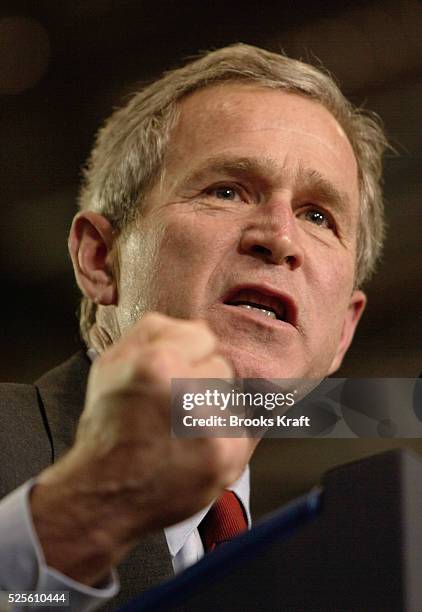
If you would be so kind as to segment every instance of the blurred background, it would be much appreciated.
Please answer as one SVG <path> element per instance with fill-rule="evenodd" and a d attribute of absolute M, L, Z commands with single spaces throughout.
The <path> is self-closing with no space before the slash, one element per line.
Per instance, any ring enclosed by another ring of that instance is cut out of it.
<path fill-rule="evenodd" d="M 322 62 L 336 77 L 344 92 L 354 102 L 380 113 L 395 151 L 386 158 L 385 187 L 389 231 L 386 251 L 378 274 L 368 288 L 369 306 L 352 348 L 339 376 L 368 377 L 415 377 L 422 371 L 422 266 L 421 261 L 422 181 L 420 177 L 422 154 L 422 5 L 419 0 L 369 1 L 326 0 L 317 4 L 309 0 L 211 1 L 120 0 L 24 1 L 0 2 L 0 202 L 3 216 L 0 226 L 0 265 L 2 300 L 0 360 L 0 380 L 29 382 L 79 348 L 77 318 L 78 297 L 66 248 L 67 232 L 73 215 L 82 166 L 90 150 L 95 131 L 114 106 L 121 104 L 137 82 L 147 81 L 199 51 L 240 41 L 286 52 L 290 56 L 314 63 Z M 274 440 L 261 445 L 255 464 L 256 483 L 263 490 L 257 514 L 307 488 L 328 467 L 400 443 L 386 440 Z M 407 441 L 408 445 L 422 450 L 420 441 Z"/>

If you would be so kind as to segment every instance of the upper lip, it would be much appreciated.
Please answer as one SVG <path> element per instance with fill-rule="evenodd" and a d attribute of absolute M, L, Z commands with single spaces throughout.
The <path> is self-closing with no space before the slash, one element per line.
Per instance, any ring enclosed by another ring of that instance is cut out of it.
<path fill-rule="evenodd" d="M 282 313 L 282 320 L 296 327 L 297 326 L 298 308 L 296 303 L 293 297 L 287 293 L 280 291 L 269 284 L 265 283 L 246 283 L 233 286 L 221 299 L 221 301 L 226 304 L 235 301 L 236 295 L 243 291 L 253 291 L 261 294 L 261 295 L 273 298 L 275 307 L 274 308 L 278 317 Z"/>

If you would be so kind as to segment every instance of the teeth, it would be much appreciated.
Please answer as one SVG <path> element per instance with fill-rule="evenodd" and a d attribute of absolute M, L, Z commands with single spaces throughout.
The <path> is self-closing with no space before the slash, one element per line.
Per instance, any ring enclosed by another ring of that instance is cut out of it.
<path fill-rule="evenodd" d="M 267 313 L 270 312 L 277 313 L 274 318 L 284 319 L 285 313 L 284 307 L 280 300 L 274 296 L 269 296 L 254 290 L 244 289 L 237 293 L 235 299 L 232 303 L 234 305 L 248 305 L 257 309 L 265 311 L 265 315 L 268 316 Z"/>
<path fill-rule="evenodd" d="M 256 310 L 266 316 L 270 318 L 277 319 L 276 315 L 274 312 L 261 308 L 254 307 L 250 305 L 246 304 L 240 304 L 242 305 L 238 305 L 238 307 L 250 310 Z"/>

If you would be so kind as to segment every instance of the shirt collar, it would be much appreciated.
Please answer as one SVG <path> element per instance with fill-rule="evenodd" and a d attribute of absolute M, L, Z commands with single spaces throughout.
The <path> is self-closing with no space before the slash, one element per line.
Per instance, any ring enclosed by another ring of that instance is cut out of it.
<path fill-rule="evenodd" d="M 98 352 L 93 348 L 89 348 L 87 351 L 87 356 L 93 363 L 98 356 Z"/>

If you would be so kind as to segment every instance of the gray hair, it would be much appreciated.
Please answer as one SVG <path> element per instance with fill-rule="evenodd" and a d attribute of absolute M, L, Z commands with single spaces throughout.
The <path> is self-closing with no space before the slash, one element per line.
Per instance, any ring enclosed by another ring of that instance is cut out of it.
<path fill-rule="evenodd" d="M 334 116 L 345 132 L 353 148 L 358 166 L 360 193 L 360 212 L 357 243 L 356 284 L 360 285 L 370 277 L 380 256 L 385 231 L 382 189 L 382 156 L 388 145 L 379 117 L 354 106 L 345 98 L 331 76 L 324 70 L 267 50 L 239 43 L 203 55 L 182 67 L 165 73 L 161 78 L 134 94 L 125 106 L 114 112 L 97 134 L 95 144 L 84 172 L 84 182 L 80 193 L 79 204 L 81 210 L 92 210 L 105 216 L 119 232 L 126 229 L 137 217 L 142 199 L 160 176 L 171 131 L 178 119 L 178 102 L 190 93 L 218 82 L 229 81 L 253 83 L 265 88 L 278 89 L 308 97 L 322 104 Z M 80 324 L 82 337 L 87 341 L 89 330 L 95 321 L 96 305 L 84 296 L 81 303 Z"/>

